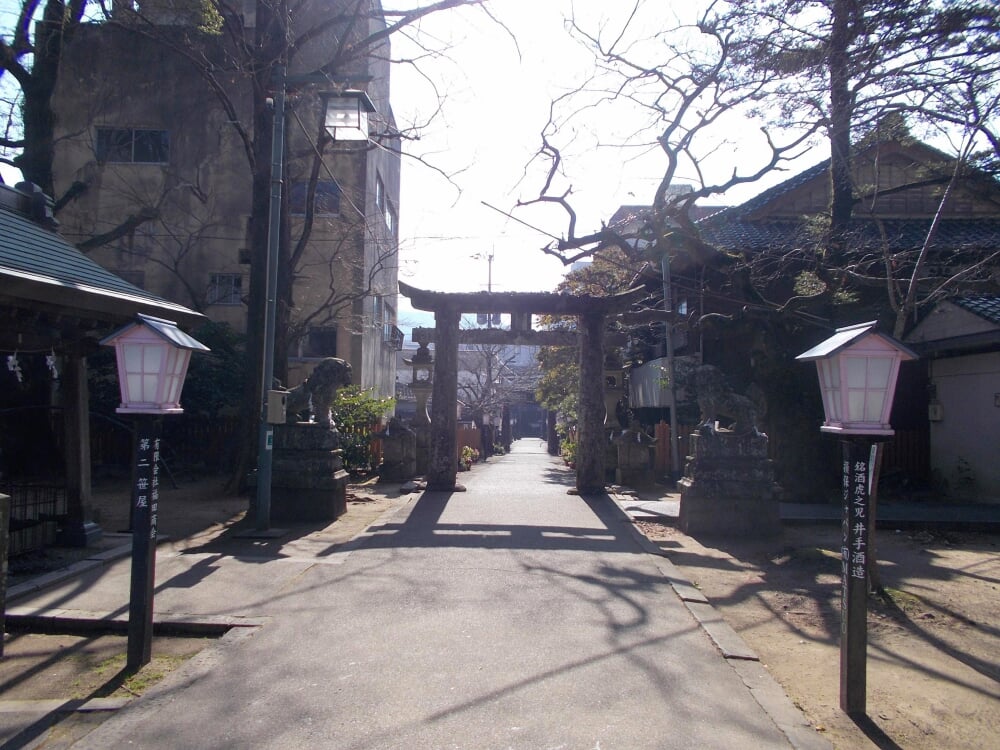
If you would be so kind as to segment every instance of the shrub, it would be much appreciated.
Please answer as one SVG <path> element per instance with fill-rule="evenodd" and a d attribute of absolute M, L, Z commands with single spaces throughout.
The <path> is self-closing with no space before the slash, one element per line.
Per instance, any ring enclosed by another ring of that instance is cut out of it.
<path fill-rule="evenodd" d="M 575 466 L 577 454 L 577 441 L 568 439 L 561 440 L 560 447 L 560 454 L 566 464 L 570 466 Z"/>
<path fill-rule="evenodd" d="M 394 409 L 395 401 L 392 397 L 381 398 L 372 395 L 371 390 L 363 389 L 359 386 L 349 386 L 338 391 L 332 407 L 333 417 L 339 431 L 345 469 L 353 473 L 361 473 L 373 470 L 370 447 L 373 434 L 379 431 L 381 420 Z"/>
<path fill-rule="evenodd" d="M 470 471 L 472 463 L 479 461 L 480 451 L 470 446 L 463 446 L 460 457 L 460 463 L 462 470 Z"/>

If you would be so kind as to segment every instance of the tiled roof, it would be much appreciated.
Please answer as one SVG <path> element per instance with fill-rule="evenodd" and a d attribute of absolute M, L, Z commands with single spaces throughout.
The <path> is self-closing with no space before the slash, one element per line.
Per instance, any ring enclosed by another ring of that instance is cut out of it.
<path fill-rule="evenodd" d="M 766 250 L 780 250 L 809 245 L 816 239 L 801 222 L 788 220 L 745 221 L 730 215 L 727 210 L 697 224 L 704 241 L 721 249 L 732 251 L 760 252 Z M 959 250 L 993 249 L 1000 248 L 1000 219 L 947 219 L 940 222 L 932 247 L 939 249 Z M 913 219 L 888 219 L 881 222 L 888 241 L 888 249 L 893 252 L 918 248 L 922 246 L 931 222 L 929 218 Z M 851 243 L 860 250 L 882 247 L 882 236 L 878 224 L 872 220 L 854 219 L 849 230 Z"/>
<path fill-rule="evenodd" d="M 742 204 L 723 208 L 702 220 L 710 223 L 735 221 L 745 217 L 766 206 L 781 196 L 798 188 L 813 180 L 824 176 L 829 170 L 830 160 L 826 159 L 818 164 L 799 173 L 779 184 L 760 193 Z"/>
<path fill-rule="evenodd" d="M 830 167 L 830 159 L 826 159 L 739 205 L 725 208 L 696 222 L 705 242 L 730 251 L 761 251 L 767 249 L 787 249 L 808 244 L 812 240 L 801 221 L 795 218 L 756 218 L 764 208 L 780 205 L 783 197 L 811 182 L 821 179 L 825 180 Z M 1000 249 L 1000 219 L 945 219 L 939 228 L 934 247 L 941 249 Z M 931 217 L 884 219 L 882 224 L 887 234 L 890 250 L 897 251 L 921 247 L 931 222 Z M 851 224 L 851 240 L 861 249 L 881 247 L 879 227 L 874 221 L 856 217 Z M 947 160 L 948 156 L 925 144 L 918 144 L 919 149 L 932 157 Z"/>
<path fill-rule="evenodd" d="M 951 301 L 958 305 L 995 324 L 1000 325 L 1000 296 L 970 296 L 954 298 Z"/>
<path fill-rule="evenodd" d="M 185 322 L 201 319 L 200 314 L 186 307 L 166 300 L 136 287 L 102 267 L 76 249 L 56 232 L 45 227 L 8 205 L 1 205 L 0 210 L 0 277 L 3 297 L 30 302 L 41 302 L 73 308 L 90 315 L 98 315 L 104 319 L 127 317 L 142 312 Z"/>

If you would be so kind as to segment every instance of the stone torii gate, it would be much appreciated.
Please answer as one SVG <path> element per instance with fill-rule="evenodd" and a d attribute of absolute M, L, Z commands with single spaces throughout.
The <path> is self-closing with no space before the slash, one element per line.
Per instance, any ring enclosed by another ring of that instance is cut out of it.
<path fill-rule="evenodd" d="M 576 468 L 576 490 L 580 495 L 604 492 L 605 456 L 604 433 L 604 329 L 607 315 L 623 312 L 645 295 L 645 290 L 636 289 L 608 297 L 578 296 L 562 293 L 447 293 L 422 290 L 399 282 L 400 292 L 410 299 L 414 309 L 435 313 L 435 370 L 432 393 L 430 464 L 426 488 L 431 491 L 454 491 L 456 487 L 457 463 L 456 456 L 458 346 L 460 342 L 496 344 L 571 345 L 578 342 L 580 372 L 578 445 Z M 511 314 L 511 330 L 489 329 L 459 330 L 462 313 Z M 578 316 L 578 333 L 531 330 L 531 321 L 534 314 Z M 416 329 L 414 338 L 422 343 L 430 343 L 416 336 L 430 337 L 430 329 Z"/>

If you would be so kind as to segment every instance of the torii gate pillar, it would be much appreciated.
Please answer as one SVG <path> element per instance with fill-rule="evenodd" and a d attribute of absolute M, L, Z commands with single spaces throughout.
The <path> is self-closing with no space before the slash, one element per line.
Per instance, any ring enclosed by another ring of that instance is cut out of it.
<path fill-rule="evenodd" d="M 430 463 L 427 478 L 427 489 L 431 491 L 453 491 L 456 487 L 456 473 L 457 385 L 459 332 L 461 312 L 449 308 L 435 309 L 435 373 L 432 393 Z"/>
<path fill-rule="evenodd" d="M 576 463 L 576 491 L 580 494 L 603 493 L 605 485 L 605 464 L 606 452 L 604 428 L 605 417 L 604 390 L 604 332 L 605 314 L 590 312 L 579 316 L 579 407 L 578 437 Z"/>

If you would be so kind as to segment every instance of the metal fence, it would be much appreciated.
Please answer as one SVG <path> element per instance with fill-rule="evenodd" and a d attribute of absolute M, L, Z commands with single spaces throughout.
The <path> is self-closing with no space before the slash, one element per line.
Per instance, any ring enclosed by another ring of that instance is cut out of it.
<path fill-rule="evenodd" d="M 58 523 L 67 513 L 67 502 L 65 485 L 46 482 L 16 481 L 2 481 L 0 485 L 0 494 L 10 495 L 10 528 L 9 555 L 14 556 L 37 550 L 55 543 Z"/>

